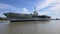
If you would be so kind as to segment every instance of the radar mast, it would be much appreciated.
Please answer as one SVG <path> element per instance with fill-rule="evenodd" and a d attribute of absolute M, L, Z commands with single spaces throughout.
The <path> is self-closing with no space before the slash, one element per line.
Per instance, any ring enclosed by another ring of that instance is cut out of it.
<path fill-rule="evenodd" d="M 35 10 L 33 14 L 35 15 L 39 15 L 38 14 L 35 6 L 34 9 Z"/>

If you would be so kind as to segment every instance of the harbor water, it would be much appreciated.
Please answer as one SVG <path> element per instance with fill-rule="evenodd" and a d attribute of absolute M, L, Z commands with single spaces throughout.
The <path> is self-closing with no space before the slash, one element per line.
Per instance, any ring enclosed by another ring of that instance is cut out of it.
<path fill-rule="evenodd" d="M 60 34 L 60 20 L 52 20 L 48 21 L 28 21 L 16 22 L 4 21 L 0 21 L 0 34 Z"/>

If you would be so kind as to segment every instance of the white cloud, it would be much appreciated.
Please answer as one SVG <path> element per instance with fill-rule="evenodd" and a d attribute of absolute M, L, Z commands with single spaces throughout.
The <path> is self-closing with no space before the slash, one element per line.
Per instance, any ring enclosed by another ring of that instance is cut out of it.
<path fill-rule="evenodd" d="M 3 13 L 9 12 L 13 12 L 20 13 L 21 9 L 22 8 L 18 8 L 7 4 L 1 3 L 0 4 L 0 17 L 4 17 Z"/>
<path fill-rule="evenodd" d="M 22 8 L 21 12 L 22 11 L 21 13 L 25 13 L 28 14 L 29 12 L 26 8 Z"/>
<path fill-rule="evenodd" d="M 51 16 L 56 17 L 60 18 L 60 14 L 59 16 L 60 12 L 60 0 L 56 0 L 54 4 L 52 5 L 56 7 L 52 8 L 51 7 L 48 11 L 52 12 L 54 14 L 56 14 Z"/>
<path fill-rule="evenodd" d="M 0 9 L 7 9 L 7 10 L 9 9 L 14 11 L 12 12 L 18 12 L 19 13 L 20 12 L 25 13 L 30 12 L 25 8 L 19 8 L 11 6 L 11 5 L 0 3 Z M 10 11 L 7 11 L 7 13 L 8 12 Z"/>
<path fill-rule="evenodd" d="M 37 10 L 39 10 L 45 8 L 49 6 L 50 3 L 51 7 L 49 9 L 47 8 L 47 11 L 41 12 L 38 13 L 44 15 L 49 15 L 54 18 L 60 18 L 60 14 L 59 16 L 60 12 L 60 0 L 46 0 L 46 2 L 41 5 L 39 5 L 37 6 Z"/>
<path fill-rule="evenodd" d="M 18 10 L 16 9 L 20 10 L 19 9 L 7 4 L 0 3 L 0 9 L 6 9 L 11 8 L 9 9 Z"/>
<path fill-rule="evenodd" d="M 42 9 L 46 7 L 50 4 L 54 2 L 56 0 L 45 0 L 45 2 L 44 3 L 40 5 L 40 2 L 38 6 L 37 4 L 37 10 L 38 10 Z"/>

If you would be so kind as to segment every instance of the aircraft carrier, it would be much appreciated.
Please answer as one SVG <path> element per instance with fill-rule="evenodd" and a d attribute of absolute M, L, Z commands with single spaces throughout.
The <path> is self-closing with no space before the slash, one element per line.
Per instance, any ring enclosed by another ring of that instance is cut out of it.
<path fill-rule="evenodd" d="M 11 21 L 49 21 L 51 17 L 46 15 L 38 15 L 38 12 L 35 10 L 34 12 L 30 14 L 26 14 L 20 13 L 21 14 L 17 13 L 10 12 L 8 13 L 4 13 L 5 16 Z"/>

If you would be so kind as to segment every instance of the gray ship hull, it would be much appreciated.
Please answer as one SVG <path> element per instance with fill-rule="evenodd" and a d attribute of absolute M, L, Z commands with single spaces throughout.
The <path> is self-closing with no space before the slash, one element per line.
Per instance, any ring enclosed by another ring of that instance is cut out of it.
<path fill-rule="evenodd" d="M 12 22 L 17 21 L 49 21 L 51 19 L 47 18 L 35 18 L 27 19 L 23 19 L 13 18 L 15 19 L 12 18 L 8 19 Z"/>

